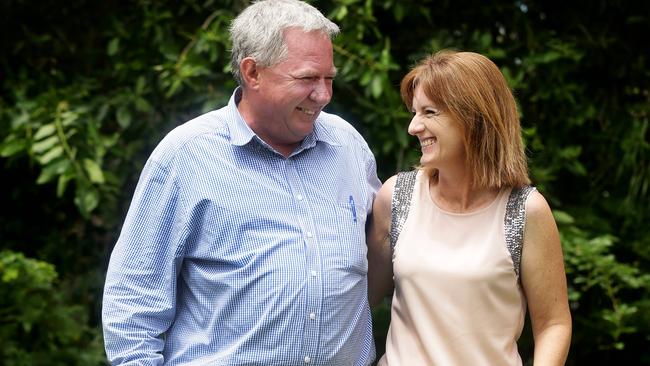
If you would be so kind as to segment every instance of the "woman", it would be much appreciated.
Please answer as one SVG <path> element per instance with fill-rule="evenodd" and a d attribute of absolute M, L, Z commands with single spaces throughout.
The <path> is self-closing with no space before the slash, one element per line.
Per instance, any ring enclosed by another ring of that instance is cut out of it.
<path fill-rule="evenodd" d="M 390 325 L 385 352 L 378 365 L 522 365 L 516 342 L 522 330 L 527 306 L 530 315 L 535 343 L 534 366 L 564 364 L 570 343 L 571 324 L 562 254 L 557 228 L 547 202 L 530 184 L 514 98 L 498 68 L 489 59 L 476 53 L 443 51 L 422 60 L 401 82 L 402 99 L 414 115 L 407 130 L 420 141 L 422 156 L 417 171 L 399 174 L 387 180 L 375 200 L 369 232 L 369 294 L 371 304 L 376 304 L 394 287 Z"/>

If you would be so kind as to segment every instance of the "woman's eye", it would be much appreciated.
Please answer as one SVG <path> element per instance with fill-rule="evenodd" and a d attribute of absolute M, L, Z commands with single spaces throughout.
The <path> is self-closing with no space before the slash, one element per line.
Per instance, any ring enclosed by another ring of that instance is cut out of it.
<path fill-rule="evenodd" d="M 426 115 L 431 116 L 435 116 L 439 115 L 439 111 L 430 109 L 425 111 Z"/>

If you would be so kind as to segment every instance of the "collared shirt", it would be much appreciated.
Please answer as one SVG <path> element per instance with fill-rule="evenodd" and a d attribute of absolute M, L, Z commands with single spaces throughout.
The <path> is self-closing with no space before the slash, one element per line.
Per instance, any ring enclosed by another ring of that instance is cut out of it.
<path fill-rule="evenodd" d="M 376 175 L 375 160 L 366 143 L 353 127 L 339 117 L 321 111 L 312 131 L 288 158 L 276 152 L 248 127 L 236 108 L 239 95 L 237 90 L 226 107 L 203 115 L 176 128 L 165 137 L 151 155 L 143 170 L 119 238 L 111 257 L 105 284 L 102 315 L 106 352 L 113 365 L 369 365 L 374 358 L 370 311 L 367 301 L 365 222 L 380 183 Z"/>

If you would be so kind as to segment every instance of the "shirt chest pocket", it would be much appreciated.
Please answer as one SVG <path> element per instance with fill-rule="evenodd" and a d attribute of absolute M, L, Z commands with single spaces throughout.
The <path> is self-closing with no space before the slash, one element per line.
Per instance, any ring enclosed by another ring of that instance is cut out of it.
<path fill-rule="evenodd" d="M 366 207 L 348 198 L 343 202 L 332 203 L 319 208 L 315 216 L 318 229 L 320 250 L 323 255 L 323 263 L 326 268 L 339 272 L 345 275 L 352 275 L 365 276 L 367 272 L 367 250 L 365 238 Z"/>

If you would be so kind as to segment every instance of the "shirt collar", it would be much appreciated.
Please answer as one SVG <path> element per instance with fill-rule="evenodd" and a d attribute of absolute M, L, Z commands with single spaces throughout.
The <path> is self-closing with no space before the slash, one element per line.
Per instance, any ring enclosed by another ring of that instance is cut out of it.
<path fill-rule="evenodd" d="M 241 99 L 242 95 L 241 87 L 237 87 L 229 100 L 228 107 L 231 110 L 234 117 L 234 123 L 229 124 L 230 141 L 232 145 L 243 146 L 247 144 L 255 138 L 262 140 L 247 124 L 237 108 L 238 103 Z M 300 145 L 293 154 L 315 146 L 317 142 L 321 141 L 333 146 L 340 146 L 340 142 L 324 125 L 322 114 L 317 117 L 314 124 L 314 128 L 312 132 L 304 138 Z"/>
<path fill-rule="evenodd" d="M 238 103 L 241 99 L 242 92 L 240 87 L 237 87 L 233 93 L 228 103 L 228 107 L 231 111 L 231 113 L 234 117 L 234 123 L 229 123 L 230 142 L 234 145 L 241 146 L 248 144 L 256 135 L 246 123 L 237 108 Z"/>

